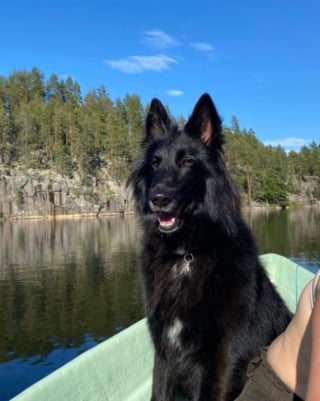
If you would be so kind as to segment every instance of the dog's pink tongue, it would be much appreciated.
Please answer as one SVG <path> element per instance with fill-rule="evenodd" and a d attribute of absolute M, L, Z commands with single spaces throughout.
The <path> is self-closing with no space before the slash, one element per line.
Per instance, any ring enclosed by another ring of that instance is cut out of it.
<path fill-rule="evenodd" d="M 158 218 L 159 224 L 164 227 L 170 227 L 174 224 L 176 220 L 177 214 L 176 212 L 169 213 L 165 212 L 160 212 Z"/>

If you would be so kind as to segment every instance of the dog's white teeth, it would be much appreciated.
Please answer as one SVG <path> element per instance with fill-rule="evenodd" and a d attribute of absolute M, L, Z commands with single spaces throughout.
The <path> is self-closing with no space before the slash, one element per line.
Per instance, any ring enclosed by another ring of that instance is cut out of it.
<path fill-rule="evenodd" d="M 169 212 L 160 212 L 159 216 L 158 217 L 158 221 L 160 225 L 161 226 L 165 228 L 169 228 L 175 225 L 177 218 L 177 213 L 175 212 L 167 213 Z"/>
<path fill-rule="evenodd" d="M 171 219 L 165 220 L 160 219 L 160 218 L 158 219 L 161 226 L 166 227 L 170 227 L 175 224 L 176 219 L 172 217 Z"/>

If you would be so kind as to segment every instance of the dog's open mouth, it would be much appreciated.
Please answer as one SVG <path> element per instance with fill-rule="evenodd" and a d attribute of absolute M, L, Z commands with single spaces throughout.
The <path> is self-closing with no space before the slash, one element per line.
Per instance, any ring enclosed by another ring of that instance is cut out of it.
<path fill-rule="evenodd" d="M 178 229 L 179 225 L 179 215 L 178 211 L 168 212 L 160 211 L 158 215 L 159 229 L 163 232 L 170 233 Z"/>

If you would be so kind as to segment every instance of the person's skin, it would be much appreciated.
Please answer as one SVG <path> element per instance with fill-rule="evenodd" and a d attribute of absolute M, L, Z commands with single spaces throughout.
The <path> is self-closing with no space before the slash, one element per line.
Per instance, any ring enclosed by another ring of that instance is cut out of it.
<path fill-rule="evenodd" d="M 316 298 L 315 304 L 312 312 L 311 321 L 311 360 L 310 365 L 308 385 L 307 392 L 306 401 L 320 401 L 320 295 L 320 285 L 318 281 L 317 292 L 318 296 Z"/>
<path fill-rule="evenodd" d="M 310 281 L 302 292 L 299 301 L 295 315 L 287 328 L 270 346 L 267 353 L 267 360 L 274 371 L 284 384 L 301 398 L 310 401 L 320 400 L 320 382 L 319 378 L 320 374 L 320 296 L 317 296 L 313 310 L 311 308 L 309 298 L 312 284 Z M 320 294 L 320 278 L 317 287 L 317 293 Z"/>

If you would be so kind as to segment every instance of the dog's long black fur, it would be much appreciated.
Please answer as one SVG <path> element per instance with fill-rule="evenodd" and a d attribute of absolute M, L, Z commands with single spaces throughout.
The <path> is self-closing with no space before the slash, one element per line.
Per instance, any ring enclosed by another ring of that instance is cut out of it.
<path fill-rule="evenodd" d="M 244 386 L 247 366 L 250 359 L 259 353 L 261 347 L 268 344 L 285 329 L 291 317 L 290 313 L 267 277 L 258 259 L 256 247 L 252 236 L 241 216 L 239 195 L 226 168 L 223 153 L 223 137 L 220 118 L 209 95 L 204 94 L 197 103 L 191 116 L 183 130 L 179 130 L 159 100 L 152 100 L 146 120 L 146 131 L 139 156 L 127 181 L 132 185 L 136 206 L 142 224 L 141 259 L 145 296 L 146 314 L 155 349 L 152 395 L 152 401 L 173 401 L 177 391 L 182 391 L 187 400 L 198 401 L 233 401 Z"/>

